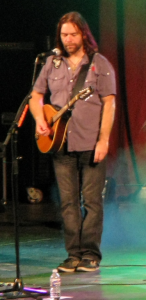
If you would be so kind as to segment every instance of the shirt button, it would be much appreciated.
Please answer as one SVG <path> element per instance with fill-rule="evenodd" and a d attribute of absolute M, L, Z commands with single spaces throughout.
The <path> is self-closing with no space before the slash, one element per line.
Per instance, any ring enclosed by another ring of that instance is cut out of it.
<path fill-rule="evenodd" d="M 88 82 L 88 80 L 84 81 L 87 82 Z"/>
<path fill-rule="evenodd" d="M 71 79 L 70 82 L 73 82 L 73 79 Z"/>
<path fill-rule="evenodd" d="M 55 77 L 55 80 L 57 80 L 57 77 Z"/>
<path fill-rule="evenodd" d="M 107 74 L 108 75 L 110 75 L 109 71 Z"/>
<path fill-rule="evenodd" d="M 68 132 L 71 133 L 71 131 Z"/>

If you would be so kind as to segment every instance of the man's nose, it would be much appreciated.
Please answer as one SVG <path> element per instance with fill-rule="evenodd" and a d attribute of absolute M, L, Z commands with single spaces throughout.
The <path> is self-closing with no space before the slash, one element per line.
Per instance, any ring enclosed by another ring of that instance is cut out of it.
<path fill-rule="evenodd" d="M 67 42 L 70 41 L 68 42 L 72 41 L 72 37 L 69 33 L 66 37 L 66 40 Z"/>

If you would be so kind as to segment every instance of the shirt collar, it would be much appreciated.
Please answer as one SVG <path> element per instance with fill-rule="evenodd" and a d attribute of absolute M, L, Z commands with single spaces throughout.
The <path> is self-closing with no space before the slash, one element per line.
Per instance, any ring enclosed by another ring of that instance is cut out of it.
<path fill-rule="evenodd" d="M 89 59 L 87 54 L 85 53 L 81 61 L 82 66 L 84 64 L 85 64 L 89 63 Z M 67 63 L 67 58 L 63 56 L 62 55 L 62 59 Z"/>

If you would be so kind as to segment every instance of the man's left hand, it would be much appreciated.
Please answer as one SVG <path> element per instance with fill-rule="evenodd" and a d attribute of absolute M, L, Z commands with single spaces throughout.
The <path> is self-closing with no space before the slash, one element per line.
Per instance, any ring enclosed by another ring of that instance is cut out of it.
<path fill-rule="evenodd" d="M 104 140 L 99 140 L 96 145 L 95 149 L 94 160 L 95 163 L 99 163 L 100 162 L 104 159 L 108 152 L 109 145 L 108 141 Z"/>

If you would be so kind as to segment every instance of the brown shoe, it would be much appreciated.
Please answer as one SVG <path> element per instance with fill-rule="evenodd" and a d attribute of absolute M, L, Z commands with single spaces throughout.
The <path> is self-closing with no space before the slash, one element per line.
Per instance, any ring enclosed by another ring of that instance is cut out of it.
<path fill-rule="evenodd" d="M 76 271 L 94 271 L 98 270 L 99 266 L 99 263 L 97 261 L 93 260 L 86 259 L 82 259 L 77 266 Z"/>
<path fill-rule="evenodd" d="M 59 270 L 57 271 L 64 272 L 73 272 L 77 269 L 76 268 L 80 261 L 78 258 L 67 258 L 64 262 L 59 265 L 57 269 Z"/>

